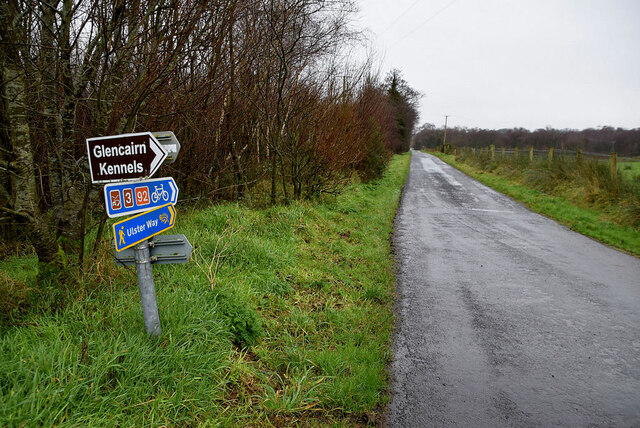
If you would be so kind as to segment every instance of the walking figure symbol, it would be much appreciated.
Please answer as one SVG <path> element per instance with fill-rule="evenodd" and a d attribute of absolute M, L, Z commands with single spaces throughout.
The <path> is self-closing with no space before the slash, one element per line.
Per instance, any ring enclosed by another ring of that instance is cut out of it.
<path fill-rule="evenodd" d="M 119 233 L 119 245 L 124 245 L 125 243 L 125 235 L 123 229 L 123 227 L 121 227 Z"/>

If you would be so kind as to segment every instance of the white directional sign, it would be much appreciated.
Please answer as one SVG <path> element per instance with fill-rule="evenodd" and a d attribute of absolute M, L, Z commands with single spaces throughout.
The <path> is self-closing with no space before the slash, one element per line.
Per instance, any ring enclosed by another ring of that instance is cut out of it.
<path fill-rule="evenodd" d="M 102 183 L 137 179 L 151 177 L 167 157 L 167 151 L 149 131 L 144 133 L 126 134 L 113 136 L 89 138 L 86 140 L 87 146 L 92 183 Z"/>

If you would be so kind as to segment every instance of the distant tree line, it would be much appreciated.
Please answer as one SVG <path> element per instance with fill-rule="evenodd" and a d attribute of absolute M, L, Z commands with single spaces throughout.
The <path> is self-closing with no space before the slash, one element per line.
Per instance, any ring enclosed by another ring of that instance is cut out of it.
<path fill-rule="evenodd" d="M 86 264 L 87 236 L 97 231 L 96 244 L 104 233 L 106 219 L 100 187 L 89 183 L 85 138 L 141 131 L 174 131 L 183 147 L 176 163 L 163 167 L 157 176 L 172 175 L 177 179 L 182 200 L 194 199 L 205 202 L 243 198 L 250 192 L 271 204 L 336 192 L 356 174 L 366 181 L 381 176 L 391 154 L 408 150 L 415 120 L 417 95 L 394 69 L 384 81 L 371 71 L 370 64 L 347 61 L 349 50 L 361 37 L 348 25 L 355 10 L 353 0 L 125 0 L 103 1 L 79 0 L 6 0 L 0 3 L 0 237 L 4 243 L 18 239 L 32 244 L 39 258 L 40 277 L 63 282 Z"/>
<path fill-rule="evenodd" d="M 574 150 L 581 149 L 586 152 L 605 153 L 615 152 L 622 156 L 640 156 L 640 128 L 629 129 L 606 127 L 590 128 L 582 130 L 543 128 L 532 131 L 521 128 L 490 130 L 475 128 L 466 128 L 456 127 L 447 129 L 446 141 L 454 146 L 483 147 L 494 145 L 498 147 L 525 148 L 546 149 L 551 148 L 563 150 Z M 428 148 L 434 148 L 443 144 L 444 130 L 431 124 L 425 124 L 414 134 L 414 145 L 415 149 Z"/>

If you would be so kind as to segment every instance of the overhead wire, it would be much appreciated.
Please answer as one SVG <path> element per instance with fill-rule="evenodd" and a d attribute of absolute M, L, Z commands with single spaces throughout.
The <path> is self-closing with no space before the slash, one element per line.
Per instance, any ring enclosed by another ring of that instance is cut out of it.
<path fill-rule="evenodd" d="M 403 17 L 407 13 L 418 3 L 422 0 L 416 0 L 399 15 L 398 16 L 395 20 L 384 29 L 380 34 L 381 35 L 385 33 Z"/>
<path fill-rule="evenodd" d="M 412 34 L 416 31 L 435 18 L 454 4 L 459 0 L 453 0 L 439 10 L 434 14 L 429 17 L 416 27 L 404 35 L 389 47 L 393 47 L 399 43 L 407 37 Z"/>

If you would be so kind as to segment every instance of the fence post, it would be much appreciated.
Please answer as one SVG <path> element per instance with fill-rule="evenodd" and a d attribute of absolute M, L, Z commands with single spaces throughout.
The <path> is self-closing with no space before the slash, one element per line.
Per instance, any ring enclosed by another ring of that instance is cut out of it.
<path fill-rule="evenodd" d="M 505 147 L 502 147 L 501 150 L 501 158 L 504 159 L 505 155 Z"/>
<path fill-rule="evenodd" d="M 493 145 L 490 145 L 491 155 L 491 160 L 494 160 L 495 156 L 495 145 L 491 144 Z"/>
<path fill-rule="evenodd" d="M 550 167 L 553 160 L 553 152 L 554 150 L 552 146 L 550 149 L 549 147 L 548 158 L 548 166 Z"/>
<path fill-rule="evenodd" d="M 516 147 L 514 150 L 514 159 L 517 160 L 519 156 L 519 149 Z"/>
<path fill-rule="evenodd" d="M 617 153 L 613 152 L 611 153 L 610 154 L 610 171 L 612 181 L 617 179 Z"/>
<path fill-rule="evenodd" d="M 532 145 L 529 150 L 529 159 L 531 163 L 533 161 L 534 153 L 534 149 Z"/>
<path fill-rule="evenodd" d="M 579 165 L 582 161 L 582 149 L 577 149 L 576 156 L 576 161 Z"/>

